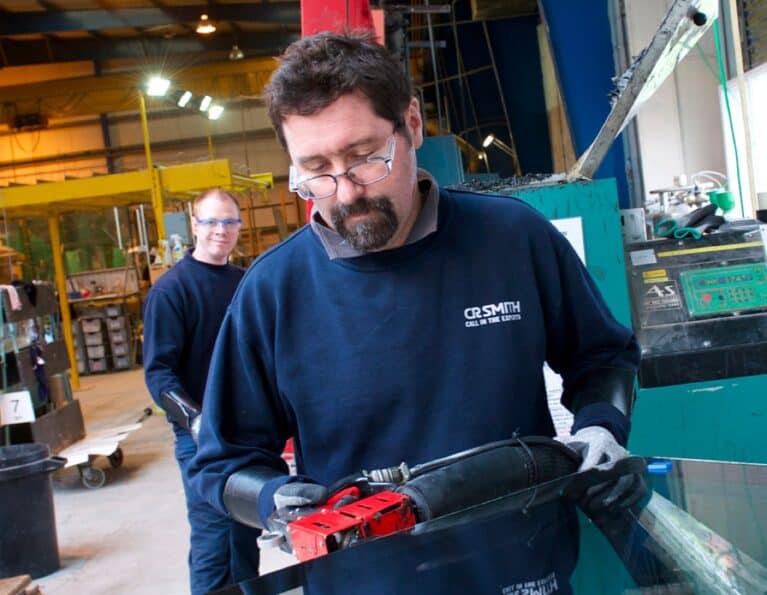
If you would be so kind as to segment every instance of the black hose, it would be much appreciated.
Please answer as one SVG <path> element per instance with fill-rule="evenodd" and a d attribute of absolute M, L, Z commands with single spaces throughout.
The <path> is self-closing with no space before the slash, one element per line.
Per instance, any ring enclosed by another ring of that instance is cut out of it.
<path fill-rule="evenodd" d="M 523 440 L 514 439 L 480 447 L 432 462 L 418 468 L 418 474 L 396 490 L 406 495 L 414 502 L 418 523 L 461 510 L 532 487 L 577 471 L 581 461 L 579 456 L 566 446 L 550 438 L 538 437 L 528 437 Z"/>

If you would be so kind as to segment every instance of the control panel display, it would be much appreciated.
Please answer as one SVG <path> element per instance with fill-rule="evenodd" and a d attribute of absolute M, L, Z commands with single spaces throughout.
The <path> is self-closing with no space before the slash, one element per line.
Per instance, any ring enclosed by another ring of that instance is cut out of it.
<path fill-rule="evenodd" d="M 767 308 L 767 265 L 763 262 L 713 268 L 693 269 L 680 272 L 680 279 L 685 300 L 690 316 L 697 317 Z"/>

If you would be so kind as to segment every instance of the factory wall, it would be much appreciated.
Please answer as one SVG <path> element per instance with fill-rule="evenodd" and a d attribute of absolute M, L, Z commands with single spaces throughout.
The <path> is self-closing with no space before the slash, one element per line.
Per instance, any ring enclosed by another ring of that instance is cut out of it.
<path fill-rule="evenodd" d="M 103 149 L 103 142 L 100 126 L 90 118 L 70 119 L 50 119 L 48 129 L 25 131 L 10 131 L 4 124 L 0 126 L 0 184 L 6 184 L 11 181 L 18 183 L 33 183 L 38 179 L 63 179 L 64 174 L 75 175 L 88 175 L 94 171 L 102 173 L 106 172 L 106 160 L 102 157 L 76 159 L 65 164 L 55 161 L 57 155 Z M 2 87 L 32 83 L 69 77 L 92 76 L 93 72 L 93 62 L 74 62 L 68 63 L 0 68 L 0 97 L 2 97 Z M 46 158 L 50 160 L 30 165 L 23 165 L 27 161 Z M 34 111 L 34 106 L 21 106 L 30 111 Z"/>
<path fill-rule="evenodd" d="M 715 69 L 717 61 L 712 30 L 708 29 L 699 44 L 700 50 L 693 48 L 668 78 L 642 108 L 636 117 L 645 191 L 673 186 L 675 176 L 683 174 L 688 176 L 702 170 L 726 171 L 724 144 L 719 105 L 718 80 L 706 64 L 706 59 Z M 641 2 L 625 1 L 627 38 L 630 54 L 635 57 L 650 41 L 671 4 L 671 0 L 645 0 Z"/>

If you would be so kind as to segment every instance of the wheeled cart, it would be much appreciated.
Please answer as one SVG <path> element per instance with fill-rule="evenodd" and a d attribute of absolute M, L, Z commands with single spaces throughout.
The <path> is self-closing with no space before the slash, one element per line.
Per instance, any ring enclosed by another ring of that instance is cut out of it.
<path fill-rule="evenodd" d="M 118 468 L 123 464 L 124 454 L 119 443 L 131 433 L 141 427 L 144 420 L 152 414 L 152 409 L 148 407 L 143 410 L 141 417 L 136 423 L 104 429 L 87 435 L 82 439 L 60 451 L 58 455 L 67 459 L 65 467 L 77 466 L 78 472 L 83 485 L 87 488 L 93 489 L 102 487 L 106 480 L 106 475 L 103 469 L 92 464 L 100 456 L 106 456 L 112 468 Z"/>

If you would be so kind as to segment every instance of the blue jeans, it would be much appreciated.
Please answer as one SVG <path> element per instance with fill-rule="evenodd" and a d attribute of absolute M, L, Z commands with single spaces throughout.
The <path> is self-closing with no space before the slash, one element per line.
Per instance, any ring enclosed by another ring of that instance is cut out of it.
<path fill-rule="evenodd" d="M 259 552 L 256 541 L 261 531 L 236 522 L 220 513 L 189 486 L 188 470 L 196 450 L 196 445 L 190 433 L 182 429 L 174 428 L 176 436 L 175 455 L 181 470 L 181 475 L 187 503 L 187 514 L 191 530 L 189 556 L 188 560 L 192 595 L 201 595 L 222 587 L 258 576 Z"/>

